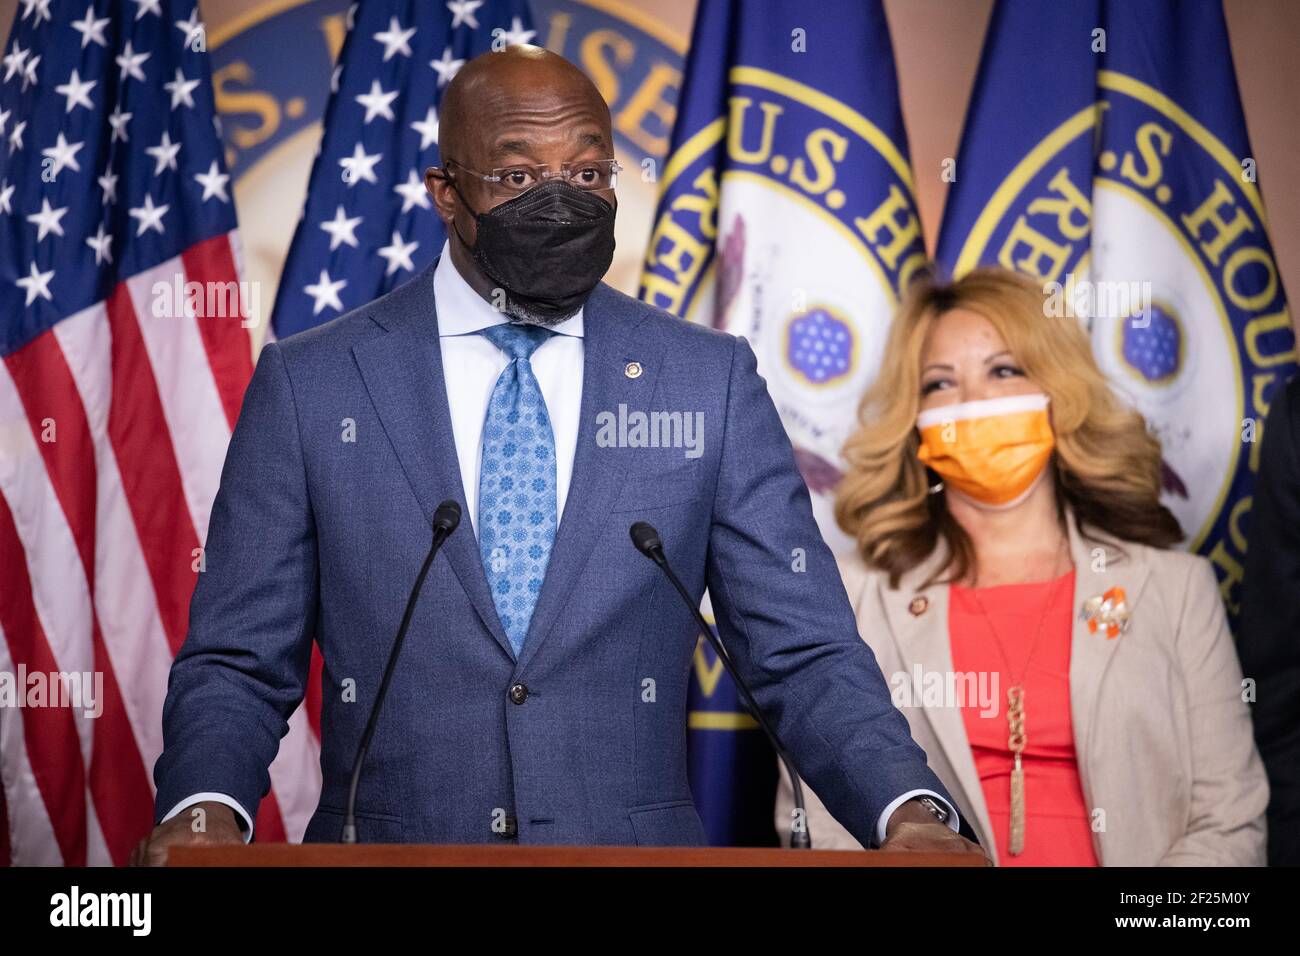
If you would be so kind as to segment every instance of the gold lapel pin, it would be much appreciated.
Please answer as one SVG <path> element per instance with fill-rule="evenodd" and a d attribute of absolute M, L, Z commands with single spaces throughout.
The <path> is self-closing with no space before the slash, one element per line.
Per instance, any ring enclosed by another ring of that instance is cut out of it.
<path fill-rule="evenodd" d="M 643 372 L 643 367 L 638 361 L 630 361 L 625 366 L 624 372 L 626 377 L 631 379 L 635 379 L 641 376 Z"/>
<path fill-rule="evenodd" d="M 929 603 L 928 598 L 922 595 L 918 595 L 911 600 L 908 606 L 908 610 L 914 617 L 918 617 L 927 611 Z"/>

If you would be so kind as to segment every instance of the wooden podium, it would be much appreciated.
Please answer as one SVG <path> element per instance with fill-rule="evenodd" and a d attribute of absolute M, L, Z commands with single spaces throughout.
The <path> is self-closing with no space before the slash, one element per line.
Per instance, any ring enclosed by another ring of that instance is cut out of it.
<path fill-rule="evenodd" d="M 948 867 L 983 866 L 983 861 L 974 854 L 938 854 L 867 851 L 805 850 L 756 848 L 664 847 L 622 847 L 363 844 L 257 844 L 245 846 L 213 847 L 179 847 L 170 851 L 167 865 L 171 867 L 631 867 L 640 868 L 673 867 Z"/>

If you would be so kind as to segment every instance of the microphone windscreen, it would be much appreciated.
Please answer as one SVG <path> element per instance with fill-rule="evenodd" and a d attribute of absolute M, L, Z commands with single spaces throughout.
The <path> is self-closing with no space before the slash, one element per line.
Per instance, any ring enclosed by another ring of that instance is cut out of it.
<path fill-rule="evenodd" d="M 455 530 L 461 519 L 461 508 L 455 500 L 449 499 L 439 504 L 433 517 L 433 525 L 435 529 L 443 528 L 448 535 Z"/>
<path fill-rule="evenodd" d="M 662 549 L 662 543 L 658 533 L 654 527 L 645 522 L 636 522 L 629 528 L 629 533 L 634 545 L 641 553 L 649 555 L 656 550 Z"/>

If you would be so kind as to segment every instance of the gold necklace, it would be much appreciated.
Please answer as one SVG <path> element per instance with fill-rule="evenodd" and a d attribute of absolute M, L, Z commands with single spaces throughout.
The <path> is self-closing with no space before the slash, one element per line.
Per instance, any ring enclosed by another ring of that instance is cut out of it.
<path fill-rule="evenodd" d="M 994 623 L 978 596 L 976 589 L 971 588 L 971 597 L 985 618 L 999 653 L 1006 667 L 1007 674 L 1013 681 L 1007 692 L 1008 745 L 1013 755 L 1014 763 L 1010 779 L 1010 810 L 1009 851 L 1012 856 L 1023 852 L 1025 841 L 1025 794 L 1022 755 L 1027 742 L 1024 702 L 1025 694 L 1022 681 L 1016 680 Z M 1038 626 L 1022 671 L 1027 672 L 1044 630 L 1047 616 L 1055 600 L 1060 581 L 1055 580 L 1039 617 Z"/>

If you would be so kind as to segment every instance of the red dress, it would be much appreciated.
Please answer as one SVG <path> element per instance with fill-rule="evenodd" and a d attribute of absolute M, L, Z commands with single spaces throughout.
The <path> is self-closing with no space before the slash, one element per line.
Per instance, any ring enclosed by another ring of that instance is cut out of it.
<path fill-rule="evenodd" d="M 1097 866 L 1088 814 L 1079 777 L 1071 722 L 1069 677 L 1074 571 L 1053 581 L 972 589 L 951 585 L 948 623 L 954 671 L 988 675 L 986 684 L 996 701 L 996 713 L 984 717 L 980 701 L 962 701 L 962 715 L 994 832 L 1000 866 Z M 1009 852 L 1010 775 L 1015 763 L 1008 744 L 1007 691 L 1012 682 L 1007 663 L 1020 677 L 1024 692 L 1026 743 L 1022 758 L 1025 781 L 1025 837 L 1023 853 L 1013 857 Z M 1040 618 L 1050 596 L 1051 602 L 1038 635 Z M 990 618 L 996 628 L 996 638 L 990 631 Z M 1026 668 L 1036 636 L 1038 643 Z"/>

